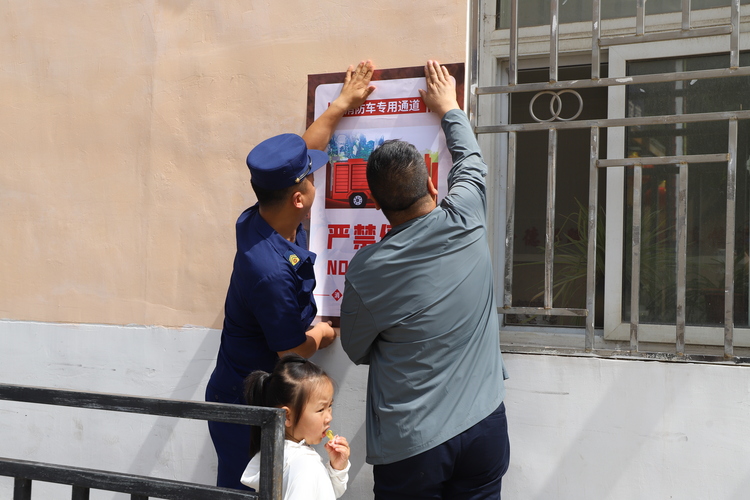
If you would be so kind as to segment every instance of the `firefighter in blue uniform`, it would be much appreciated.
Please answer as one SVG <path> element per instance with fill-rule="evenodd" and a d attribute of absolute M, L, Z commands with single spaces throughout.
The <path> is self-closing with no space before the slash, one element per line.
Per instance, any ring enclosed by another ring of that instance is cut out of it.
<path fill-rule="evenodd" d="M 291 351 L 307 358 L 333 342 L 335 333 L 329 321 L 312 324 L 318 310 L 313 295 L 315 254 L 308 250 L 307 236 L 301 224 L 309 214 L 315 195 L 312 173 L 328 162 L 325 150 L 339 121 L 346 111 L 359 107 L 375 89 L 369 83 L 374 69 L 371 61 L 363 61 L 355 68 L 349 66 L 341 93 L 301 137 L 295 134 L 282 134 L 261 142 L 246 157 L 258 203 L 243 212 L 236 223 L 236 254 L 225 305 L 225 316 L 217 362 L 206 389 L 206 401 L 243 404 L 243 380 L 254 370 L 271 372 L 278 358 Z M 239 479 L 249 460 L 250 427 L 209 421 L 209 429 L 218 457 L 218 486 L 247 490 Z"/>

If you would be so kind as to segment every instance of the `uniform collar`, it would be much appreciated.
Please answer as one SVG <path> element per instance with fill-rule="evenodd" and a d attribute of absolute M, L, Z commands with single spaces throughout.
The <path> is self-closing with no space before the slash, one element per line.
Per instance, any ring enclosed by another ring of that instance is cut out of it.
<path fill-rule="evenodd" d="M 259 206 L 257 203 L 248 209 L 253 220 L 253 225 L 258 234 L 271 245 L 282 258 L 291 262 L 296 269 L 304 262 L 309 259 L 313 265 L 315 262 L 316 254 L 310 251 L 298 243 L 307 242 L 307 237 L 302 224 L 298 226 L 297 230 L 296 243 L 292 243 L 283 237 L 267 223 L 259 213 Z M 298 260 L 298 264 L 294 263 Z"/>

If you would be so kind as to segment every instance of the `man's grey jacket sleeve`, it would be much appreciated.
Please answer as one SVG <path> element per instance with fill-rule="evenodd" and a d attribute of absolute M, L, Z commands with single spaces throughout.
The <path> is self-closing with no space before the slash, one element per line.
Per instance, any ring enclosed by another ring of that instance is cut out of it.
<path fill-rule="evenodd" d="M 464 217 L 473 219 L 480 224 L 484 224 L 486 220 L 486 187 L 485 178 L 487 174 L 487 167 L 481 155 L 481 151 L 466 115 L 462 110 L 452 110 L 444 115 L 441 123 L 446 139 L 447 146 L 452 156 L 453 166 L 448 177 L 448 194 L 441 203 L 444 208 L 456 210 Z"/>

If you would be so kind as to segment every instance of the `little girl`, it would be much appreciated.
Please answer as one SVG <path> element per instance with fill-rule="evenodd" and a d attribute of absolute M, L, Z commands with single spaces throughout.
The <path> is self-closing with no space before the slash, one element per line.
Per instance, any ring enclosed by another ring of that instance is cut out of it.
<path fill-rule="evenodd" d="M 271 374 L 261 371 L 252 372 L 245 381 L 245 398 L 248 405 L 282 408 L 286 411 L 284 458 L 282 489 L 283 500 L 334 500 L 342 496 L 347 487 L 350 449 L 347 440 L 339 435 L 329 439 L 325 446 L 330 461 L 324 465 L 319 455 L 310 445 L 320 443 L 326 435 L 332 418 L 333 382 L 320 367 L 300 356 L 291 354 L 280 358 Z M 257 491 L 260 477 L 260 428 L 252 426 L 250 454 L 252 458 L 241 478 L 241 482 Z"/>

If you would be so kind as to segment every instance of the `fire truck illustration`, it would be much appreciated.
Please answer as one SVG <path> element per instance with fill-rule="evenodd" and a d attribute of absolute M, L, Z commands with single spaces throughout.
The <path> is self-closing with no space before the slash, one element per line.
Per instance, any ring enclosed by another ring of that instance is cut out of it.
<path fill-rule="evenodd" d="M 367 159 L 354 158 L 344 161 L 332 162 L 332 173 L 330 178 L 328 198 L 339 201 L 348 202 L 350 208 L 361 208 L 370 207 L 375 208 L 367 181 L 366 174 Z M 438 176 L 438 161 L 433 162 L 430 154 L 425 154 L 424 157 L 426 166 L 433 183 L 437 188 Z"/>

